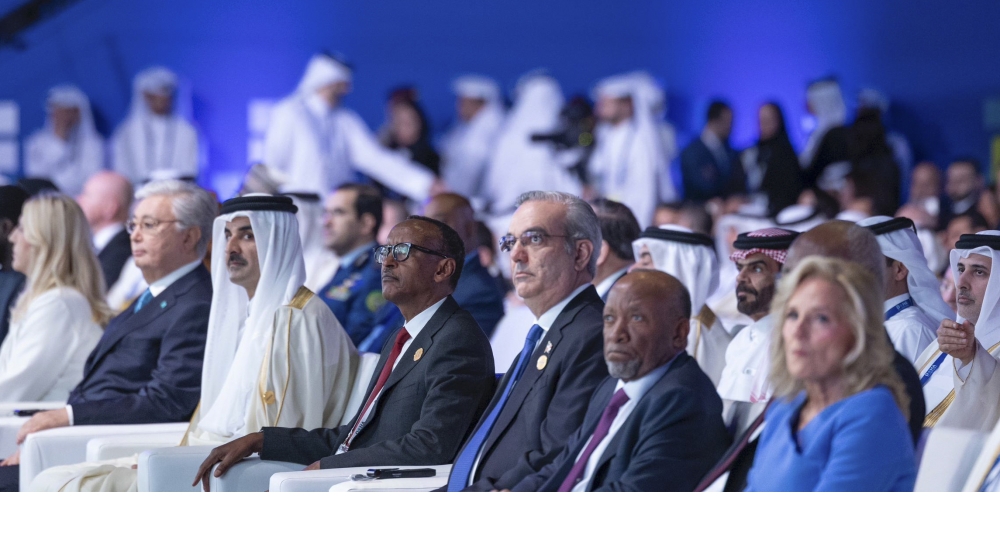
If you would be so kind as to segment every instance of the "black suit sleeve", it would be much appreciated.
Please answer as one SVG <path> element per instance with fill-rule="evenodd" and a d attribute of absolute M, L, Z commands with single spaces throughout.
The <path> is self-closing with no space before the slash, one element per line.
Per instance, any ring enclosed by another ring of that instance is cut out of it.
<path fill-rule="evenodd" d="M 265 460 L 284 461 L 309 465 L 336 452 L 342 435 L 346 436 L 348 425 L 344 425 L 333 429 L 322 428 L 307 430 L 300 428 L 290 428 L 268 427 L 263 428 L 264 442 L 260 457 Z"/>
<path fill-rule="evenodd" d="M 100 400 L 76 402 L 72 404 L 74 425 L 180 422 L 189 420 L 200 398 L 201 371 L 204 354 L 210 305 L 210 299 L 186 306 L 166 328 L 161 341 L 157 363 L 149 382 L 137 392 Z"/>
<path fill-rule="evenodd" d="M 425 372 L 427 386 L 426 396 L 422 404 L 419 418 L 414 422 L 409 432 L 401 437 L 353 449 L 340 455 L 329 455 L 321 460 L 321 468 L 338 468 L 371 465 L 442 465 L 452 462 L 471 424 L 475 423 L 484 401 L 491 392 L 494 366 L 492 354 L 485 336 L 463 336 L 460 329 L 443 330 L 440 343 L 454 344 L 423 358 L 435 357 Z M 470 317 L 466 325 L 471 327 L 473 323 Z"/>
<path fill-rule="evenodd" d="M 603 337 L 599 335 L 582 340 L 564 340 L 579 349 L 564 361 L 567 365 L 562 371 L 545 417 L 540 424 L 541 449 L 531 450 L 520 457 L 516 465 L 503 474 L 493 485 L 497 489 L 512 488 L 523 478 L 540 470 L 555 459 L 566 443 L 568 438 L 580 427 L 587 410 L 589 401 L 595 389 L 609 375 L 603 355 Z"/>

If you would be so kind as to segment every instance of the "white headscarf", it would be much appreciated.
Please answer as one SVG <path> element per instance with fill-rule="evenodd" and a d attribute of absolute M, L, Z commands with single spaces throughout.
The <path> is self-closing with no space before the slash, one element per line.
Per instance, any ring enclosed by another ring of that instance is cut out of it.
<path fill-rule="evenodd" d="M 57 107 L 76 108 L 80 111 L 80 119 L 77 129 L 77 135 L 84 138 L 99 137 L 95 128 L 92 111 L 88 97 L 76 86 L 69 84 L 62 84 L 51 88 L 47 94 L 46 103 L 47 108 Z M 51 132 L 51 119 L 47 116 L 45 124 L 46 129 Z"/>
<path fill-rule="evenodd" d="M 559 117 L 564 101 L 561 89 L 557 81 L 545 74 L 530 74 L 519 80 L 515 94 L 515 102 L 508 114 L 501 130 L 486 174 L 485 183 L 492 200 L 494 212 L 504 212 L 514 208 L 518 196 L 525 191 L 543 189 L 579 193 L 579 188 L 568 188 L 553 186 L 556 170 L 563 169 L 557 163 L 550 144 L 531 140 L 532 135 L 551 133 L 557 130 L 560 122 Z"/>
<path fill-rule="evenodd" d="M 228 437 L 239 433 L 244 425 L 247 404 L 256 384 L 271 335 L 273 317 L 278 308 L 289 303 L 306 280 L 298 223 L 293 213 L 272 211 L 237 211 L 216 217 L 213 227 L 212 275 L 213 293 L 202 377 L 200 420 L 197 427 L 215 434 Z M 225 224 L 237 217 L 249 217 L 255 240 L 261 276 L 248 314 L 248 299 L 246 291 L 228 279 Z M 244 325 L 240 336 L 238 325 Z"/>
<path fill-rule="evenodd" d="M 655 268 L 676 277 L 689 291 L 692 302 L 692 314 L 697 314 L 704 305 L 707 299 L 717 288 L 719 281 L 719 273 L 718 260 L 713 247 L 676 241 L 669 241 L 653 237 L 640 237 L 633 242 L 633 251 L 638 261 L 643 245 L 648 248 Z M 658 227 L 659 229 L 690 234 L 694 232 L 684 227 L 669 224 Z"/>
<path fill-rule="evenodd" d="M 296 89 L 297 93 L 304 96 L 309 96 L 322 87 L 335 83 L 352 81 L 352 71 L 347 65 L 326 54 L 314 54 L 307 65 L 305 72 Z"/>
<path fill-rule="evenodd" d="M 173 107 L 173 114 L 190 119 L 190 100 L 182 100 L 181 95 L 178 91 L 179 84 L 177 76 L 173 71 L 161 66 L 154 66 L 140 72 L 133 78 L 133 90 L 130 111 L 131 116 L 145 117 L 154 116 L 142 94 L 147 93 L 164 95 L 173 94 L 174 98 Z"/>
<path fill-rule="evenodd" d="M 809 205 L 793 204 L 781 210 L 775 218 L 775 223 L 778 227 L 799 232 L 804 232 L 829 220 L 814 207 Z"/>
<path fill-rule="evenodd" d="M 955 314 L 940 296 L 939 282 L 928 266 L 918 236 L 912 229 L 904 228 L 877 235 L 876 237 L 883 254 L 889 258 L 903 263 L 908 268 L 907 282 L 908 290 L 915 305 L 938 324 L 944 319 L 952 319 Z M 866 227 L 893 220 L 887 216 L 875 216 L 860 221 L 856 224 Z"/>
<path fill-rule="evenodd" d="M 989 348 L 1000 341 L 1000 290 L 1000 252 L 988 246 L 982 246 L 971 249 L 953 249 L 950 254 L 950 261 L 953 278 L 958 281 L 959 275 L 957 268 L 959 259 L 966 258 L 972 254 L 977 254 L 992 258 L 992 265 L 990 271 L 990 278 L 987 285 L 978 322 L 975 327 L 975 337 L 985 348 Z M 975 235 L 984 236 L 1000 237 L 1000 231 L 994 230 L 985 230 Z M 958 315 L 957 322 L 962 323 L 966 319 Z"/>
<path fill-rule="evenodd" d="M 800 163 L 804 168 L 810 165 L 825 134 L 832 128 L 844 125 L 846 121 L 847 112 L 839 84 L 836 80 L 820 80 L 810 85 L 807 89 L 807 102 L 816 120 L 816 125 L 800 155 Z"/>

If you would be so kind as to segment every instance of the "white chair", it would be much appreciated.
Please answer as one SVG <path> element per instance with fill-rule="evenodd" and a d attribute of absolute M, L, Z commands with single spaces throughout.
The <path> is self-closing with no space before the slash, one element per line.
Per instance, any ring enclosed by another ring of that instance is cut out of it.
<path fill-rule="evenodd" d="M 427 466 L 436 470 L 437 474 L 433 477 L 368 480 L 347 480 L 334 485 L 328 491 L 333 492 L 426 492 L 436 490 L 447 485 L 452 464 L 436 466 Z"/>
<path fill-rule="evenodd" d="M 113 437 L 128 441 L 127 447 L 132 451 L 124 454 L 118 449 L 116 457 L 130 456 L 153 446 L 176 445 L 181 439 L 188 426 L 186 422 L 159 424 L 81 426 L 67 427 L 42 431 L 28 435 L 21 448 L 20 483 L 22 489 L 26 489 L 38 474 L 50 467 L 80 463 L 87 461 L 98 461 L 88 459 L 88 444 L 92 439 Z M 99 448 L 95 448 L 95 452 L 102 452 Z M 146 443 L 141 442 L 144 436 Z"/>
<path fill-rule="evenodd" d="M 192 487 L 191 482 L 198 468 L 213 447 L 178 447 L 175 443 L 168 447 L 157 448 L 141 454 L 138 467 L 139 472 L 138 491 L 200 491 L 201 487 Z M 271 474 L 283 471 L 300 470 L 305 466 L 283 462 L 272 462 L 253 457 L 235 465 L 225 474 L 232 479 L 219 481 L 213 477 L 209 486 L 212 491 L 265 491 Z M 341 425 L 349 423 L 361 405 L 370 380 L 379 361 L 379 353 L 362 353 L 358 368 Z M 103 450 L 122 450 L 114 447 L 114 439 L 103 441 L 108 445 Z"/>
<path fill-rule="evenodd" d="M 13 414 L 15 410 L 47 410 L 65 407 L 65 403 L 61 402 L 15 402 L 11 403 L 0 403 L 0 459 L 10 456 L 17 450 L 16 436 L 23 424 L 28 421 L 29 417 L 20 417 Z"/>
<path fill-rule="evenodd" d="M 322 492 L 331 491 L 335 486 L 348 482 L 362 482 L 350 480 L 355 475 L 366 475 L 369 469 L 375 468 L 398 467 L 396 466 L 367 466 L 360 467 L 306 471 L 280 472 L 272 475 L 269 484 L 269 492 Z M 401 469 L 435 468 L 440 474 L 446 471 L 450 472 L 451 464 L 441 466 L 397 466 Z M 373 482 L 390 483 L 394 481 L 417 480 L 415 479 L 391 479 L 383 481 L 369 481 Z M 447 482 L 447 477 L 444 477 L 443 482 Z"/>
<path fill-rule="evenodd" d="M 979 431 L 938 427 L 931 429 L 925 445 L 919 467 L 914 491 L 945 492 L 961 491 L 979 454 L 988 434 Z"/>

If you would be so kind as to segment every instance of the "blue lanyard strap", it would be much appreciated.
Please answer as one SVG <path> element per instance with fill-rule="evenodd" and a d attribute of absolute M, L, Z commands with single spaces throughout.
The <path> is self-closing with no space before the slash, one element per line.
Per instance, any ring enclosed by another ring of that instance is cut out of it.
<path fill-rule="evenodd" d="M 993 490 L 993 488 L 1000 478 L 1000 455 L 998 455 L 987 474 L 987 475 L 979 489 L 980 492 L 988 492 Z"/>
<path fill-rule="evenodd" d="M 946 353 L 942 353 L 925 372 L 920 379 L 922 386 L 926 386 L 930 380 L 933 375 L 940 367 L 944 360 L 947 355 Z"/>
<path fill-rule="evenodd" d="M 884 317 L 886 321 L 892 318 L 898 314 L 902 311 L 914 305 L 912 298 L 907 299 L 886 311 Z"/>

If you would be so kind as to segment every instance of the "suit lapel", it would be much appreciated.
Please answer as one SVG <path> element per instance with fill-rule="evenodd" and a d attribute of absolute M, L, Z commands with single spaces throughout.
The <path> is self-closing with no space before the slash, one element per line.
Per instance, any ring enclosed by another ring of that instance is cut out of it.
<path fill-rule="evenodd" d="M 417 336 L 413 340 L 402 357 L 399 363 L 391 373 L 383 389 L 389 389 L 395 385 L 418 364 L 418 360 L 414 359 L 416 350 L 422 349 L 422 356 L 428 354 L 433 343 L 433 337 L 458 307 L 450 295 Z"/>

